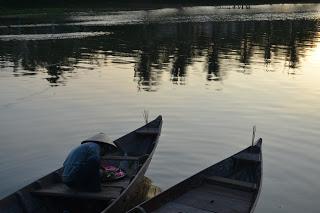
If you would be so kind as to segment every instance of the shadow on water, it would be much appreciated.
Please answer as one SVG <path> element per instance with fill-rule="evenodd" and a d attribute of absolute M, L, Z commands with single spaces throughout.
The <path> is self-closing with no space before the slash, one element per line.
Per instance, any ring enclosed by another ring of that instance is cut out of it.
<path fill-rule="evenodd" d="M 197 22 L 169 23 L 163 24 L 149 23 L 107 26 L 97 24 L 87 25 L 67 24 L 69 19 L 64 20 L 64 17 L 60 17 L 52 23 L 38 26 L 30 24 L 24 19 L 5 19 L 6 25 L 0 26 L 0 67 L 18 77 L 25 75 L 36 75 L 40 73 L 46 73 L 48 77 L 44 78 L 53 86 L 63 85 L 80 69 L 92 70 L 104 66 L 112 66 L 116 64 L 134 64 L 133 78 L 137 83 L 139 88 L 148 91 L 156 91 L 162 75 L 165 71 L 169 74 L 171 82 L 175 84 L 185 84 L 188 77 L 188 67 L 197 62 L 204 63 L 203 70 L 206 74 L 206 81 L 220 81 L 226 76 L 228 71 L 221 66 L 222 61 L 227 60 L 231 61 L 239 67 L 238 71 L 249 75 L 252 71 L 251 64 L 261 60 L 265 65 L 265 70 L 270 71 L 270 64 L 283 62 L 293 75 L 295 71 L 299 66 L 300 60 L 305 55 L 307 50 L 314 47 L 318 38 L 319 24 L 318 19 L 299 20 L 251 21 L 231 21 L 225 22 L 219 21 L 195 23 Z"/>

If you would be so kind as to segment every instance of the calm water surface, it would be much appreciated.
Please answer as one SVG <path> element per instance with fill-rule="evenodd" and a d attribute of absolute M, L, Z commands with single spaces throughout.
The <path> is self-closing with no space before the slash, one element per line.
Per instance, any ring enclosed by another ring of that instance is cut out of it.
<path fill-rule="evenodd" d="M 320 4 L 308 5 L 252 6 L 246 9 L 223 7 L 190 7 L 126 11 L 91 10 L 25 13 L 17 15 L 1 15 L 0 20 L 0 177 L 1 181 L 0 196 L 4 197 L 48 172 L 61 166 L 67 153 L 82 140 L 99 131 L 107 132 L 114 139 L 143 124 L 142 112 L 145 108 L 150 111 L 150 119 L 162 113 L 164 120 L 163 130 L 160 142 L 147 174 L 158 186 L 165 189 L 200 170 L 229 156 L 250 144 L 252 125 L 257 125 L 256 135 L 263 138 L 264 171 L 262 192 L 256 212 L 319 212 L 317 205 L 320 195 L 319 179 L 320 175 L 320 131 Z"/>

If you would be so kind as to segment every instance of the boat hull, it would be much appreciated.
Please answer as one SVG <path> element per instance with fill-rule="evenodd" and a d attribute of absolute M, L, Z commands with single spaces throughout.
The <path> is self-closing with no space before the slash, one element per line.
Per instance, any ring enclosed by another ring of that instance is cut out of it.
<path fill-rule="evenodd" d="M 260 194 L 262 183 L 262 153 L 261 151 L 262 139 L 259 139 L 255 144 L 224 160 L 207 168 L 202 171 L 179 183 L 149 200 L 142 203 L 129 211 L 131 213 L 140 213 L 155 212 L 159 213 L 166 212 L 199 212 L 203 213 L 212 212 L 227 212 L 249 213 L 254 212 Z"/>
<path fill-rule="evenodd" d="M 82 212 L 124 212 L 133 206 L 127 205 L 128 201 L 133 198 L 143 180 L 145 172 L 147 171 L 159 140 L 162 124 L 162 117 L 158 116 L 156 119 L 122 137 L 114 141 L 119 149 L 114 153 L 102 157 L 102 159 L 110 163 L 121 165 L 121 161 L 129 163 L 127 175 L 124 179 L 118 181 L 107 183 L 102 185 L 102 191 L 98 193 L 80 192 L 69 188 L 61 182 L 61 175 L 63 167 L 43 177 L 1 200 L 0 201 L 0 213 L 32 213 L 73 212 L 81 213 Z"/>

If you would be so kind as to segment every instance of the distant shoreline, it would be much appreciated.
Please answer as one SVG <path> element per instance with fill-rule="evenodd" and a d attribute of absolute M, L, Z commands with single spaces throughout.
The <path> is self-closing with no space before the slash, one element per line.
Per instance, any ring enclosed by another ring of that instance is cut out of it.
<path fill-rule="evenodd" d="M 257 5 L 280 4 L 299 4 L 320 3 L 320 0 L 308 0 L 304 1 L 298 0 L 225 0 L 221 1 L 195 0 L 184 1 L 178 0 L 157 0 L 153 1 L 139 0 L 134 1 L 134 2 L 126 0 L 113 1 L 99 0 L 93 0 L 87 1 L 81 0 L 75 1 L 77 0 L 12 0 L 5 2 L 0 2 L 0 13 L 6 9 L 31 9 L 36 8 L 40 9 L 45 8 L 64 8 L 68 9 L 79 8 L 101 8 L 101 7 L 113 9 L 146 9 L 157 8 L 174 7 L 197 6 L 216 6 L 239 5 Z"/>

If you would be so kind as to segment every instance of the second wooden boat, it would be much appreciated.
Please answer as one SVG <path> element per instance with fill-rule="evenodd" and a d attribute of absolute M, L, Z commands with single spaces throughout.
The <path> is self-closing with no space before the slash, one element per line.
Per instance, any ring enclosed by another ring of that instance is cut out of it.
<path fill-rule="evenodd" d="M 162 122 L 162 116 L 159 117 L 134 131 L 110 143 L 109 152 L 103 157 L 103 161 L 107 162 L 116 166 L 123 167 L 127 174 L 126 178 L 116 181 L 102 184 L 102 190 L 99 192 L 89 192 L 77 191 L 67 187 L 61 180 L 61 176 L 62 168 L 59 169 L 32 183 L 12 194 L 0 200 L 0 213 L 50 213 L 57 212 L 62 213 L 101 212 L 107 213 L 110 212 L 125 212 L 128 207 L 130 197 L 134 196 L 141 182 L 153 156 L 161 132 Z M 99 141 L 103 140 L 101 133 L 85 141 Z"/>
<path fill-rule="evenodd" d="M 249 213 L 253 212 L 257 203 L 261 189 L 262 177 L 262 153 L 261 151 L 262 141 L 261 137 L 255 144 L 224 160 L 200 172 L 172 187 L 153 198 L 141 204 L 130 211 L 130 213 L 148 213 L 150 212 L 163 213 Z"/>

